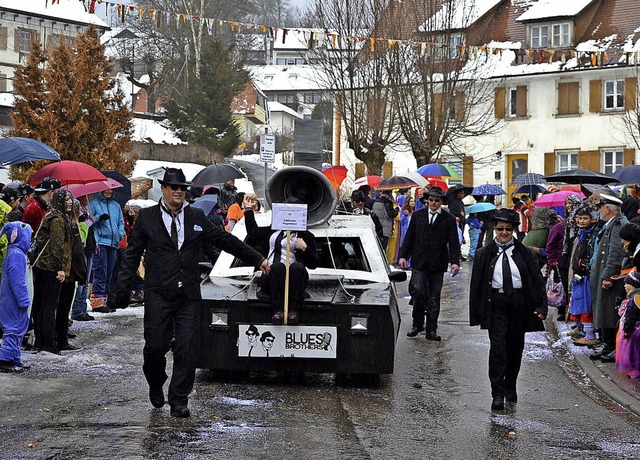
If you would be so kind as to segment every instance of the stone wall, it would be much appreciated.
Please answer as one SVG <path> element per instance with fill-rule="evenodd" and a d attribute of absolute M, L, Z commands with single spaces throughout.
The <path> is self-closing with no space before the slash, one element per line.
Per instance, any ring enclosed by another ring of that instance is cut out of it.
<path fill-rule="evenodd" d="M 156 144 L 146 143 L 134 142 L 131 150 L 131 154 L 137 155 L 139 159 L 148 160 L 161 160 L 175 162 L 184 162 L 200 164 L 206 166 L 218 162 L 224 162 L 224 157 L 220 153 L 211 151 L 204 146 Z"/>

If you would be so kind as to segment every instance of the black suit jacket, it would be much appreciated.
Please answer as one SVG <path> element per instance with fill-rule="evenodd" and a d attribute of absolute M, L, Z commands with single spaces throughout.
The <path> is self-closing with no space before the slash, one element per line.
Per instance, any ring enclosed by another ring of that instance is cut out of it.
<path fill-rule="evenodd" d="M 469 305 L 471 326 L 480 325 L 483 330 L 491 327 L 493 315 L 493 308 L 491 299 L 492 293 L 492 280 L 499 250 L 493 239 L 488 245 L 477 250 L 474 260 L 470 285 Z M 532 313 L 527 316 L 524 324 L 525 332 L 544 330 L 543 321 L 533 314 L 534 310 L 546 316 L 548 309 L 545 281 L 537 264 L 534 253 L 515 238 L 512 257 L 520 273 L 524 291 L 526 295 L 526 307 Z"/>
<path fill-rule="evenodd" d="M 429 224 L 429 207 L 413 212 L 399 255 L 400 258 L 411 259 L 411 266 L 416 269 L 442 273 L 446 271 L 449 263 L 459 265 L 460 253 L 460 245 L 455 217 L 443 209 L 433 225 Z"/>
<path fill-rule="evenodd" d="M 160 206 L 158 205 L 141 210 L 129 240 L 118 276 L 119 291 L 129 290 L 136 270 L 139 266 L 141 255 L 145 255 L 145 291 L 158 291 L 169 298 L 178 291 L 178 282 L 182 281 L 183 291 L 188 298 L 201 299 L 199 263 L 201 251 L 211 258 L 215 257 L 217 247 L 257 267 L 265 260 L 260 254 L 231 234 L 214 225 L 204 214 L 203 210 L 187 206 L 184 210 L 184 241 L 179 251 L 174 245 L 162 219 Z"/>

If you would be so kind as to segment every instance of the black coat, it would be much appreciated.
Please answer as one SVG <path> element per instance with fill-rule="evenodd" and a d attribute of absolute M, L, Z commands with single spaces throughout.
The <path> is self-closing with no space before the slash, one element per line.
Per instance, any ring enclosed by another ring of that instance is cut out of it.
<path fill-rule="evenodd" d="M 414 212 L 412 216 L 398 257 L 408 260 L 411 258 L 411 266 L 416 269 L 442 273 L 446 271 L 449 263 L 459 265 L 460 255 L 460 245 L 455 217 L 443 209 L 433 225 L 429 225 L 429 207 Z"/>
<path fill-rule="evenodd" d="M 498 247 L 493 240 L 488 245 L 477 250 L 473 264 L 469 298 L 470 326 L 480 325 L 482 329 L 488 329 L 492 322 L 492 280 L 498 252 Z M 523 285 L 522 289 L 526 292 L 527 306 L 531 313 L 529 316 L 525 331 L 541 331 L 545 329 L 542 320 L 532 313 L 535 311 L 546 316 L 548 310 L 545 281 L 538 266 L 533 252 L 519 241 L 515 239 L 512 257 L 520 273 Z"/>
<path fill-rule="evenodd" d="M 145 291 L 158 291 L 169 298 L 177 291 L 178 281 L 182 280 L 184 294 L 191 299 L 201 299 L 199 262 L 201 251 L 210 257 L 215 257 L 217 248 L 230 253 L 246 262 L 258 267 L 264 259 L 260 254 L 234 236 L 214 225 L 204 214 L 203 210 L 187 206 L 184 210 L 184 241 L 179 251 L 174 245 L 162 219 L 160 207 L 157 205 L 141 210 L 129 239 L 118 276 L 119 290 L 129 290 L 135 273 L 138 268 L 141 256 L 145 255 Z"/>

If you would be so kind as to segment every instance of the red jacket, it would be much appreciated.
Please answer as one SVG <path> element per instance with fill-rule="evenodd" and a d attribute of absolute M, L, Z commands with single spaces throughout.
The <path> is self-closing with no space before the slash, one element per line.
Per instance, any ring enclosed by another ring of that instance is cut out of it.
<path fill-rule="evenodd" d="M 29 224 L 31 226 L 34 236 L 37 231 L 43 218 L 48 211 L 48 205 L 42 198 L 38 197 L 33 197 L 30 201 L 23 213 L 22 217 L 22 221 Z"/>

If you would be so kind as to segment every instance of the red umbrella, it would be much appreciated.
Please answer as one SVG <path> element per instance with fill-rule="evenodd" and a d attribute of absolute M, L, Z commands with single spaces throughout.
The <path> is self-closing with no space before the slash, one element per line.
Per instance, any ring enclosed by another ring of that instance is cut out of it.
<path fill-rule="evenodd" d="M 436 187 L 440 187 L 443 191 L 447 191 L 449 187 L 445 180 L 438 179 L 432 178 L 428 178 L 428 181 L 431 186 Z"/>
<path fill-rule="evenodd" d="M 100 181 L 92 182 L 85 184 L 70 184 L 65 186 L 72 194 L 74 198 L 111 189 L 119 188 L 123 187 L 123 184 L 111 178 L 107 178 L 107 181 Z"/>
<path fill-rule="evenodd" d="M 359 178 L 355 180 L 351 187 L 353 191 L 362 186 L 368 186 L 374 189 L 383 179 L 382 177 L 375 175 L 364 176 Z"/>
<path fill-rule="evenodd" d="M 67 160 L 49 164 L 43 167 L 34 174 L 28 181 L 30 185 L 37 185 L 40 181 L 46 177 L 54 177 L 61 181 L 62 185 L 77 184 L 85 184 L 98 181 L 106 181 L 107 177 L 94 167 L 82 162 Z"/>
<path fill-rule="evenodd" d="M 345 166 L 333 166 L 323 170 L 322 172 L 329 180 L 336 191 L 345 179 L 347 175 L 348 171 Z"/>

